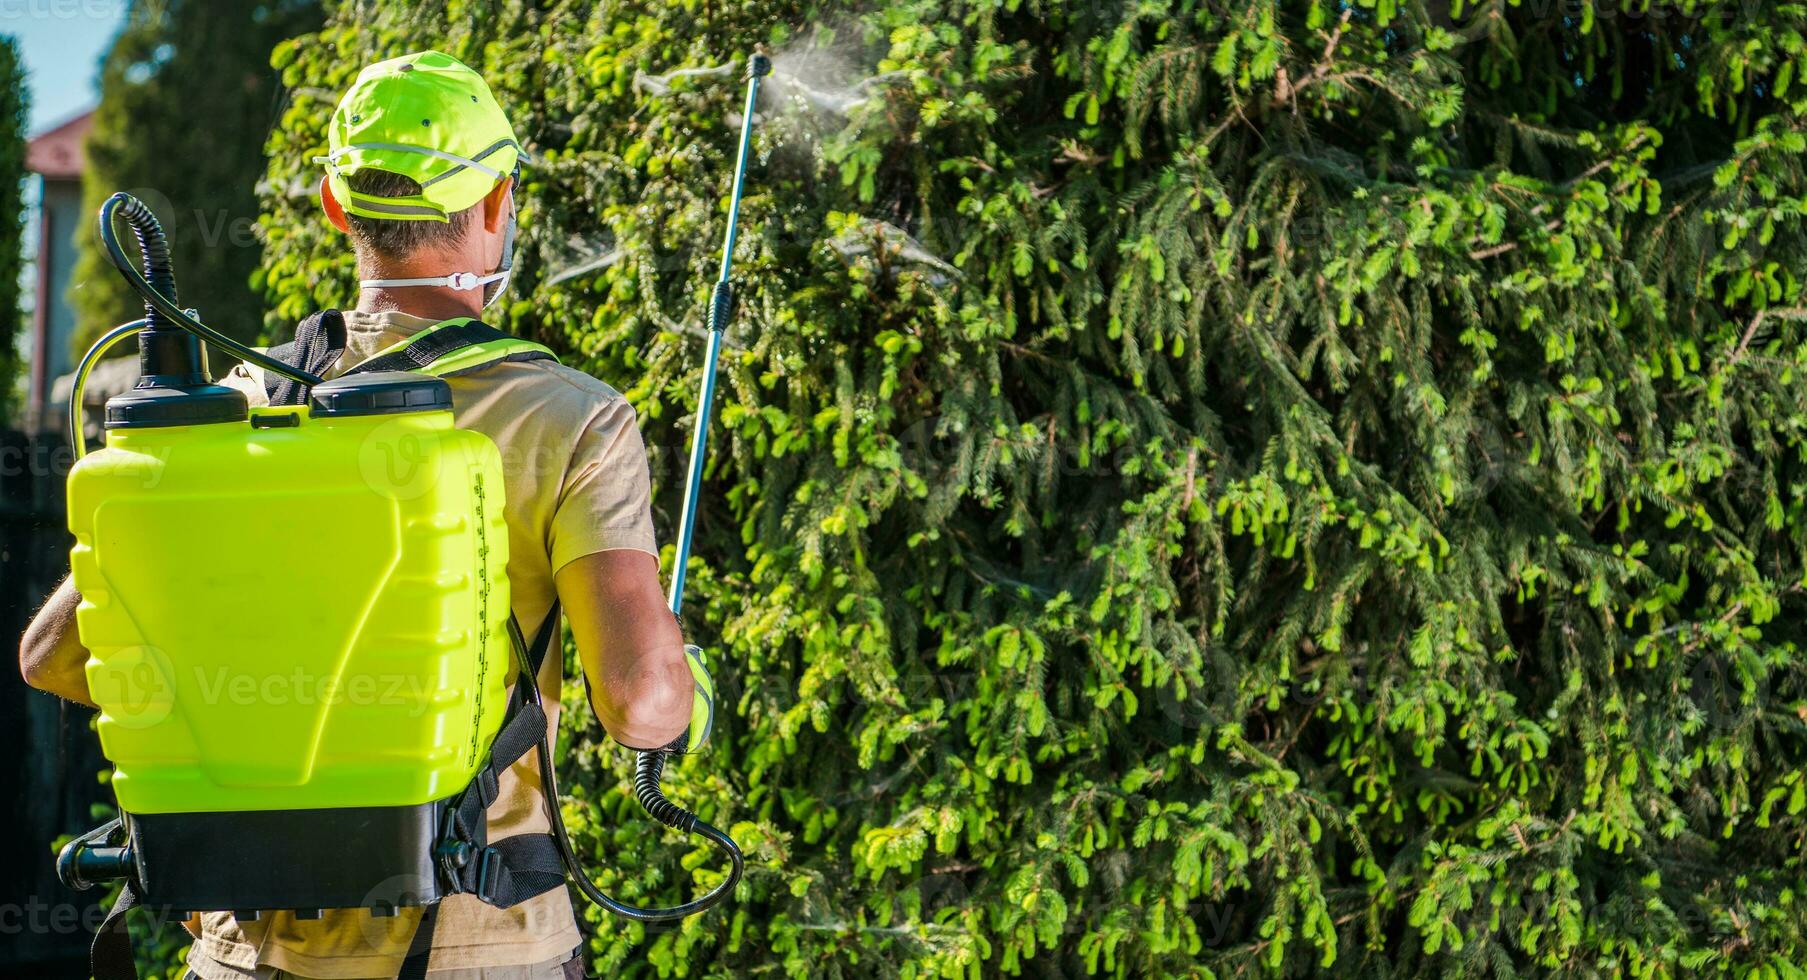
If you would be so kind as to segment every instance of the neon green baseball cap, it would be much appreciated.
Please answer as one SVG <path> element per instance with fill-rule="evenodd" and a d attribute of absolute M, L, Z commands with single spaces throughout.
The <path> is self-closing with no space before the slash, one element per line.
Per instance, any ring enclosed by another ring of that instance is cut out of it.
<path fill-rule="evenodd" d="M 349 213 L 377 219 L 448 221 L 448 215 L 469 208 L 513 172 L 524 155 L 505 114 L 480 75 L 449 55 L 431 49 L 375 63 L 364 68 L 339 102 L 328 128 L 328 154 L 314 159 L 325 166 L 333 195 Z M 423 186 L 420 194 L 401 197 L 380 197 L 353 193 L 345 178 L 369 167 L 410 177 Z"/>

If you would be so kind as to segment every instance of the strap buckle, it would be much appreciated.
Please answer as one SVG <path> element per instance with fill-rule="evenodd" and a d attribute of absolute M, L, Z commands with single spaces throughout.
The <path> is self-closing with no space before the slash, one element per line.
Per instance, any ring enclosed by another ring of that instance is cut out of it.
<path fill-rule="evenodd" d="M 474 778 L 472 786 L 485 810 L 496 801 L 499 795 L 499 781 L 496 769 L 493 763 L 484 766 Z"/>
<path fill-rule="evenodd" d="M 473 894 L 480 900 L 488 904 L 494 904 L 494 891 L 501 877 L 503 861 L 501 852 L 493 846 L 485 846 L 477 856 L 477 866 Z"/>
<path fill-rule="evenodd" d="M 466 271 L 452 273 L 446 277 L 447 284 L 451 289 L 464 291 L 476 289 L 479 285 L 478 277 L 475 273 Z"/>
<path fill-rule="evenodd" d="M 462 870 L 469 862 L 470 854 L 474 849 L 469 839 L 470 835 L 455 806 L 446 813 L 446 822 L 432 851 L 433 858 L 442 880 L 448 887 L 448 893 L 461 893 L 463 879 Z"/>

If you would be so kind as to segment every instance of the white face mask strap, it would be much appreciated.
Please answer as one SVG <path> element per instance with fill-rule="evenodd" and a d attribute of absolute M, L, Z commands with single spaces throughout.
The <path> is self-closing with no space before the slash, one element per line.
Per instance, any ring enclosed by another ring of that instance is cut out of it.
<path fill-rule="evenodd" d="M 507 279 L 509 274 L 506 270 L 486 275 L 480 275 L 470 272 L 460 272 L 441 277 L 410 278 L 398 279 L 374 279 L 360 280 L 360 286 L 371 287 L 443 286 L 460 291 L 478 289 L 491 283 Z"/>
<path fill-rule="evenodd" d="M 486 278 L 484 282 L 495 281 L 497 286 L 486 298 L 481 309 L 486 310 L 496 302 L 507 290 L 511 270 L 505 269 Z"/>

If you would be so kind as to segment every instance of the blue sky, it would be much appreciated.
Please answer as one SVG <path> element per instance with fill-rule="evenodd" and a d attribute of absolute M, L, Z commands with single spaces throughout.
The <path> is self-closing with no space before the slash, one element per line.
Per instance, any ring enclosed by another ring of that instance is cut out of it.
<path fill-rule="evenodd" d="M 27 69 L 31 100 L 30 130 L 34 135 L 94 105 L 98 98 L 97 84 L 101 57 L 123 24 L 129 0 L 0 0 L 0 33 L 18 38 Z"/>

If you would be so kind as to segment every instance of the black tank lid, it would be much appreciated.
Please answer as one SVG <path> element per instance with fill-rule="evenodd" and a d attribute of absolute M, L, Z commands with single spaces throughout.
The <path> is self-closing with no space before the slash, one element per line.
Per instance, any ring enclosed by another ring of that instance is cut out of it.
<path fill-rule="evenodd" d="M 312 416 L 317 418 L 377 415 L 444 410 L 452 410 L 450 387 L 442 379 L 412 372 L 390 371 L 348 374 L 313 387 L 309 400 Z"/>
<path fill-rule="evenodd" d="M 248 417 L 247 402 L 243 392 L 212 383 L 176 386 L 149 385 L 128 390 L 107 400 L 104 427 L 111 429 L 164 427 L 244 421 Z"/>

